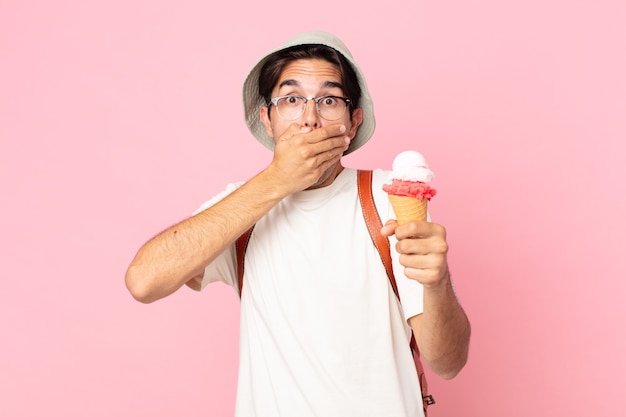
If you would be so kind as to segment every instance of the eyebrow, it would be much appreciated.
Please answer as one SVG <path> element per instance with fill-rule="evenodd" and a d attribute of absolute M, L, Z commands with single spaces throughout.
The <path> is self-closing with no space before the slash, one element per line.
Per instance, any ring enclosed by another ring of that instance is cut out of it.
<path fill-rule="evenodd" d="M 327 81 L 323 82 L 321 87 L 324 88 L 338 88 L 342 90 L 343 92 L 343 85 L 340 83 L 332 81 Z M 292 79 L 289 79 L 282 81 L 279 86 L 279 89 L 283 87 L 284 86 L 294 86 L 299 87 L 300 83 L 296 80 Z"/>

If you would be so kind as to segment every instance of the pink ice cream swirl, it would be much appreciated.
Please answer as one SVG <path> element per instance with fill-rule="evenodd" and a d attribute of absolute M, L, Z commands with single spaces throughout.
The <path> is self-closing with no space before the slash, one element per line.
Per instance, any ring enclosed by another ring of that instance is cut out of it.
<path fill-rule="evenodd" d="M 436 195 L 436 190 L 432 188 L 426 183 L 418 181 L 406 181 L 393 178 L 391 183 L 383 184 L 383 190 L 389 194 L 400 196 L 406 196 L 418 199 L 424 199 L 429 200 Z"/>

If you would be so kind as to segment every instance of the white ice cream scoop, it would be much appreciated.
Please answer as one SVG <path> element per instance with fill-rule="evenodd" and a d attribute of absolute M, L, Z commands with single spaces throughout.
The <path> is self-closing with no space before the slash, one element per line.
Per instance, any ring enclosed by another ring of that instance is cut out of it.
<path fill-rule="evenodd" d="M 409 150 L 399 153 L 395 158 L 392 165 L 392 172 L 390 178 L 405 181 L 412 181 L 429 182 L 434 179 L 434 173 L 429 168 L 423 155 L 416 151 Z"/>

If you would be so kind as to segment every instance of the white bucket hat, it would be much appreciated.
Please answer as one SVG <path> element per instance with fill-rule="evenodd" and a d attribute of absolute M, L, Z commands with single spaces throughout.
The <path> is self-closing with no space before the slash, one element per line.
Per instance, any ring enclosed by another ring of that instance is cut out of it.
<path fill-rule="evenodd" d="M 357 75 L 359 85 L 361 89 L 361 96 L 358 107 L 362 109 L 363 120 L 349 146 L 344 154 L 348 154 L 364 145 L 371 137 L 375 129 L 375 121 L 372 101 L 362 72 L 354 60 L 349 50 L 341 40 L 328 32 L 320 31 L 309 31 L 298 34 L 278 48 L 268 53 L 255 64 L 245 79 L 243 86 L 243 99 L 245 119 L 249 129 L 256 139 L 270 150 L 274 150 L 274 141 L 267 133 L 263 124 L 260 119 L 260 107 L 267 105 L 264 98 L 258 93 L 258 81 L 261 69 L 270 56 L 274 53 L 293 46 L 308 44 L 319 44 L 328 46 L 336 50 L 344 56 L 352 66 Z"/>

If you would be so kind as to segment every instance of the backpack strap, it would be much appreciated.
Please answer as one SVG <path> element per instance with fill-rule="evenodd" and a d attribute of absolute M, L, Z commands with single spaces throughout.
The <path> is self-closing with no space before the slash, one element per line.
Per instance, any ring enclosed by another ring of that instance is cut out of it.
<path fill-rule="evenodd" d="M 363 214 L 369 233 L 385 267 L 386 272 L 394 292 L 399 300 L 399 295 L 395 278 L 393 272 L 390 251 L 390 245 L 389 240 L 380 233 L 380 230 L 383 226 L 376 208 L 372 192 L 372 171 L 366 170 L 358 170 L 357 173 L 358 194 Z"/>
<path fill-rule="evenodd" d="M 400 298 L 395 278 L 393 272 L 389 240 L 379 232 L 383 226 L 375 206 L 372 191 L 372 180 L 373 174 L 371 170 L 358 170 L 357 175 L 358 191 L 359 199 L 368 230 L 373 242 L 381 257 L 391 285 L 399 301 Z M 435 403 L 433 396 L 428 393 L 428 386 L 414 334 L 412 332 L 410 344 L 420 384 L 425 416 L 427 411 L 427 406 Z"/>
<path fill-rule="evenodd" d="M 243 285 L 244 267 L 244 258 L 245 254 L 254 226 L 254 225 L 241 235 L 236 241 L 236 250 L 237 268 L 238 288 L 240 299 L 242 292 Z"/>

